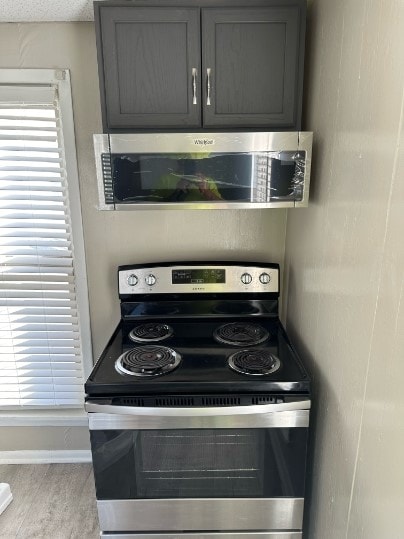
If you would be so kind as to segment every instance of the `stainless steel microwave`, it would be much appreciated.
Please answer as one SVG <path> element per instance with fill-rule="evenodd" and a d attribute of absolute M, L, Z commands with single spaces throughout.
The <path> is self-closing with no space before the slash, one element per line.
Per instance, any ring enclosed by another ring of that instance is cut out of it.
<path fill-rule="evenodd" d="M 164 209 L 207 209 L 303 207 L 308 205 L 313 133 L 309 132 L 235 132 L 231 133 L 163 133 L 94 135 L 94 140 L 99 198 L 99 209 L 107 210 Z"/>

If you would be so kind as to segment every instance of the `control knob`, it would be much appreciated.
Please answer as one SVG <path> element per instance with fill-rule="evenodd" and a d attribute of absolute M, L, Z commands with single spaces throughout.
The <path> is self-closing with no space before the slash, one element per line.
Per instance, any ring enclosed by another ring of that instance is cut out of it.
<path fill-rule="evenodd" d="M 148 286 L 153 286 L 156 282 L 156 277 L 152 274 L 150 274 L 145 277 L 145 281 Z"/>
<path fill-rule="evenodd" d="M 271 277 L 267 272 L 266 274 L 265 272 L 260 274 L 259 279 L 262 284 L 268 284 L 270 282 L 271 278 Z"/>
<path fill-rule="evenodd" d="M 251 274 L 247 273 L 243 273 L 241 276 L 241 282 L 246 285 L 250 284 L 252 282 L 252 278 Z"/>
<path fill-rule="evenodd" d="M 130 274 L 127 278 L 127 284 L 132 287 L 133 286 L 137 285 L 138 281 L 138 277 L 134 274 Z"/>

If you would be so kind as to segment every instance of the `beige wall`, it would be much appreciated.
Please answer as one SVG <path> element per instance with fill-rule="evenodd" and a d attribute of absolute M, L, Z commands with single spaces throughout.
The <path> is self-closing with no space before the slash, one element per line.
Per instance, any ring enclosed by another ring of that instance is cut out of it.
<path fill-rule="evenodd" d="M 6 457 L 10 458 L 10 451 L 33 451 L 38 450 L 42 451 L 65 450 L 67 456 L 69 451 L 84 450 L 90 447 L 88 427 L 65 427 L 50 426 L 44 427 L 27 426 L 23 427 L 1 427 L 0 455 L 1 460 L 1 451 L 8 452 Z"/>
<path fill-rule="evenodd" d="M 0 67 L 15 68 L 70 68 L 71 74 L 82 210 L 88 278 L 93 345 L 95 360 L 101 352 L 119 319 L 119 305 L 116 282 L 116 269 L 119 264 L 177 260 L 238 260 L 283 262 L 286 225 L 286 210 L 224 211 L 189 211 L 101 212 L 97 210 L 97 195 L 92 140 L 93 133 L 102 133 L 97 69 L 94 24 L 90 23 L 41 23 L 37 24 L 0 24 Z"/>
<path fill-rule="evenodd" d="M 289 212 L 287 229 L 285 274 L 288 281 L 287 327 L 312 370 L 315 384 L 310 492 L 306 523 L 308 539 L 401 539 L 404 535 L 404 426 L 404 352 L 404 242 L 404 138 L 403 115 L 404 93 L 404 5 L 402 1 L 377 2 L 369 0 L 312 0 L 309 19 L 306 88 L 306 127 L 315 132 L 315 141 L 311 203 L 306 212 Z"/>

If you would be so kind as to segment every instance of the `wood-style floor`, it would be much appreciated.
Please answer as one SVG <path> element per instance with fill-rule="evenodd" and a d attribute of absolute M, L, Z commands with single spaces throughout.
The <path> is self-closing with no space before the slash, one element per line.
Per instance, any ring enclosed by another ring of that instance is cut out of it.
<path fill-rule="evenodd" d="M 42 464 L 38 465 L 0 465 L 0 482 L 9 483 L 14 499 L 5 511 L 0 517 L 0 539 L 99 539 L 99 533 L 92 468 L 90 464 Z"/>

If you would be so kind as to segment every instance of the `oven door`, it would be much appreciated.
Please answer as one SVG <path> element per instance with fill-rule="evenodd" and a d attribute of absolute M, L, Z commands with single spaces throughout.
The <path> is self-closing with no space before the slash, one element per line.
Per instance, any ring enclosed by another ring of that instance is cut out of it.
<path fill-rule="evenodd" d="M 279 535 L 280 530 L 288 533 L 302 529 L 305 469 L 310 400 L 298 400 L 294 402 L 252 406 L 201 408 L 155 408 L 118 406 L 87 402 L 99 516 L 101 529 L 105 531 L 124 532 L 191 531 L 195 530 L 208 532 L 244 530 L 274 532 L 276 537 L 293 537 L 293 535 Z"/>

